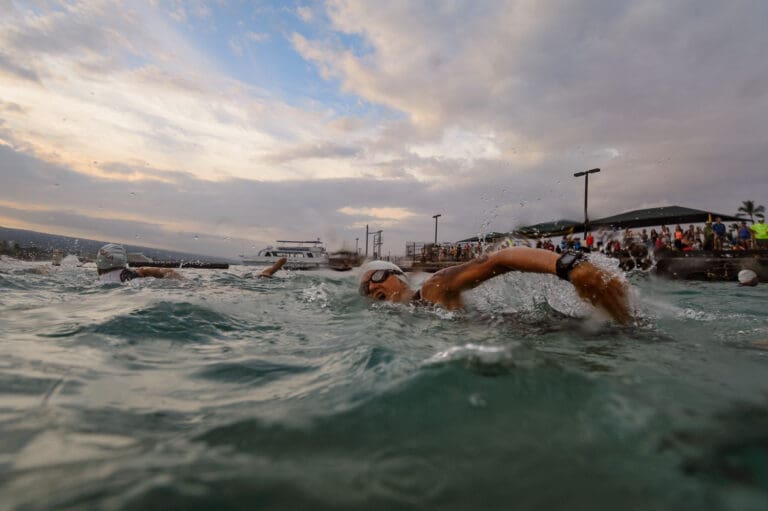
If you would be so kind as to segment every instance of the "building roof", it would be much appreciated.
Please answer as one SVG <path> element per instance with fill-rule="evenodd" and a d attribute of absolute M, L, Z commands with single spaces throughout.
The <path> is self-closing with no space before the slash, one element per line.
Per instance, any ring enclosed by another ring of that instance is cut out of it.
<path fill-rule="evenodd" d="M 719 217 L 724 221 L 740 221 L 744 219 L 735 216 L 674 205 L 635 210 L 607 217 L 590 220 L 589 225 L 591 229 L 606 228 L 621 229 L 653 226 L 671 224 L 685 224 L 702 223 Z M 564 219 L 516 228 L 515 232 L 530 237 L 542 237 L 557 236 L 584 231 L 583 222 Z"/>
<path fill-rule="evenodd" d="M 559 220 L 535 224 L 518 228 L 515 233 L 530 237 L 544 237 L 564 235 L 579 229 L 577 228 L 583 225 L 583 222 L 578 222 L 573 220 L 563 219 Z"/>
<path fill-rule="evenodd" d="M 718 216 L 724 221 L 741 221 L 739 217 L 709 211 L 690 208 L 675 205 L 635 210 L 589 221 L 590 228 L 606 227 L 621 229 L 671 224 L 684 224 L 703 223 L 709 220 L 713 221 Z"/>
<path fill-rule="evenodd" d="M 460 240 L 455 243 L 476 243 L 480 241 L 491 242 L 503 238 L 510 236 L 510 233 L 494 232 L 486 233 L 480 235 L 465 239 Z"/>

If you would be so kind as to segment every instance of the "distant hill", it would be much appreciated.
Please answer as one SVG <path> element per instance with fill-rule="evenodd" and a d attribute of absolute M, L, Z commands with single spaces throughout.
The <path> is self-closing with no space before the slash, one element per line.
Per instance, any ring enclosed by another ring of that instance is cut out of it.
<path fill-rule="evenodd" d="M 25 230 L 7 228 L 0 226 L 0 240 L 17 243 L 22 248 L 36 247 L 45 251 L 60 250 L 65 254 L 73 254 L 94 257 L 99 248 L 109 242 L 103 241 L 77 238 Z M 198 261 L 207 262 L 236 262 L 217 257 L 179 252 L 135 245 L 123 244 L 128 252 L 140 252 L 154 260 Z"/>

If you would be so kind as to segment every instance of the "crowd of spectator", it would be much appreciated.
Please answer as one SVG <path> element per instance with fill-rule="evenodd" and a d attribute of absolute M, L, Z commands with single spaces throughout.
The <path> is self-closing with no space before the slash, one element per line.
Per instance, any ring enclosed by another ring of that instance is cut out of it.
<path fill-rule="evenodd" d="M 614 253 L 638 244 L 645 246 L 649 252 L 661 249 L 667 249 L 686 252 L 695 251 L 751 250 L 768 248 L 759 237 L 759 229 L 747 225 L 746 220 L 726 226 L 719 217 L 713 222 L 707 222 L 702 226 L 690 225 L 686 228 L 678 224 L 672 229 L 668 226 L 662 225 L 659 230 L 653 228 L 649 230 L 643 229 L 634 231 L 630 229 L 625 230 L 620 238 L 613 239 L 605 245 L 604 251 L 608 253 Z"/>
<path fill-rule="evenodd" d="M 727 226 L 717 217 L 714 222 L 708 221 L 703 225 L 683 227 L 678 224 L 673 229 L 665 225 L 658 228 L 627 229 L 622 231 L 600 229 L 593 233 L 589 232 L 583 239 L 579 236 L 565 235 L 558 244 L 547 238 L 542 238 L 535 241 L 535 247 L 560 253 L 568 250 L 587 251 L 597 251 L 613 256 L 620 256 L 640 250 L 646 254 L 663 249 L 686 252 L 702 250 L 706 251 L 768 249 L 768 242 L 765 238 L 765 225 L 762 220 L 750 226 L 744 221 Z M 463 242 L 453 243 L 413 245 L 411 255 L 423 262 L 462 262 L 479 256 L 484 253 L 516 244 L 533 245 L 529 242 L 513 239 L 490 242 Z"/>
<path fill-rule="evenodd" d="M 659 228 L 613 231 L 598 230 L 596 234 L 588 233 L 583 244 L 579 237 L 565 236 L 555 250 L 559 252 L 568 249 L 603 252 L 609 255 L 621 255 L 632 247 L 645 247 L 649 253 L 662 249 L 687 252 L 703 250 L 707 251 L 768 249 L 768 243 L 761 234 L 764 230 L 764 224 L 762 220 L 750 227 L 745 221 L 727 226 L 717 217 L 714 222 L 707 222 L 702 226 L 689 225 L 686 229 L 678 224 L 672 229 L 664 224 Z M 537 241 L 537 247 L 552 249 L 550 241 Z"/>
<path fill-rule="evenodd" d="M 422 245 L 419 250 L 419 259 L 423 262 L 431 262 L 466 261 L 479 256 L 484 253 L 487 249 L 486 243 L 481 242 L 465 243 L 458 242 L 456 243 L 428 244 Z"/>

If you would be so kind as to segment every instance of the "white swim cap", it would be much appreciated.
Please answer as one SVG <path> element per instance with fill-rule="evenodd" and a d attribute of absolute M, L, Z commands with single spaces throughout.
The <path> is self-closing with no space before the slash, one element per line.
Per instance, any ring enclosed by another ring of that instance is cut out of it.
<path fill-rule="evenodd" d="M 739 271 L 738 276 L 739 284 L 743 286 L 754 286 L 758 284 L 758 279 L 757 274 L 752 270 L 746 269 Z"/>
<path fill-rule="evenodd" d="M 96 266 L 98 270 L 106 270 L 116 268 L 124 268 L 127 264 L 127 253 L 122 245 L 115 244 L 111 244 L 104 245 L 98 252 L 96 260 Z"/>
<path fill-rule="evenodd" d="M 389 270 L 393 272 L 397 278 L 407 285 L 409 285 L 408 280 L 401 268 L 391 262 L 379 260 L 375 260 L 364 264 L 360 267 L 359 280 L 360 287 L 359 290 L 360 294 L 366 296 L 368 287 L 366 283 L 375 272 L 381 270 Z"/>
<path fill-rule="evenodd" d="M 360 268 L 364 272 L 372 270 L 388 269 L 400 271 L 402 272 L 402 269 L 395 264 L 391 262 L 382 260 L 375 260 L 364 263 Z"/>

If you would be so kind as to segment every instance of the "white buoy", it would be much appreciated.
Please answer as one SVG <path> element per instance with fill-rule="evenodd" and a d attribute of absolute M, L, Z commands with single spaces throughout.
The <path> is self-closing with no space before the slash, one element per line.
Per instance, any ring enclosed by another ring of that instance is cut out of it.
<path fill-rule="evenodd" d="M 751 270 L 746 269 L 742 270 L 738 273 L 738 280 L 740 286 L 756 286 L 758 283 L 758 277 L 756 273 Z"/>

